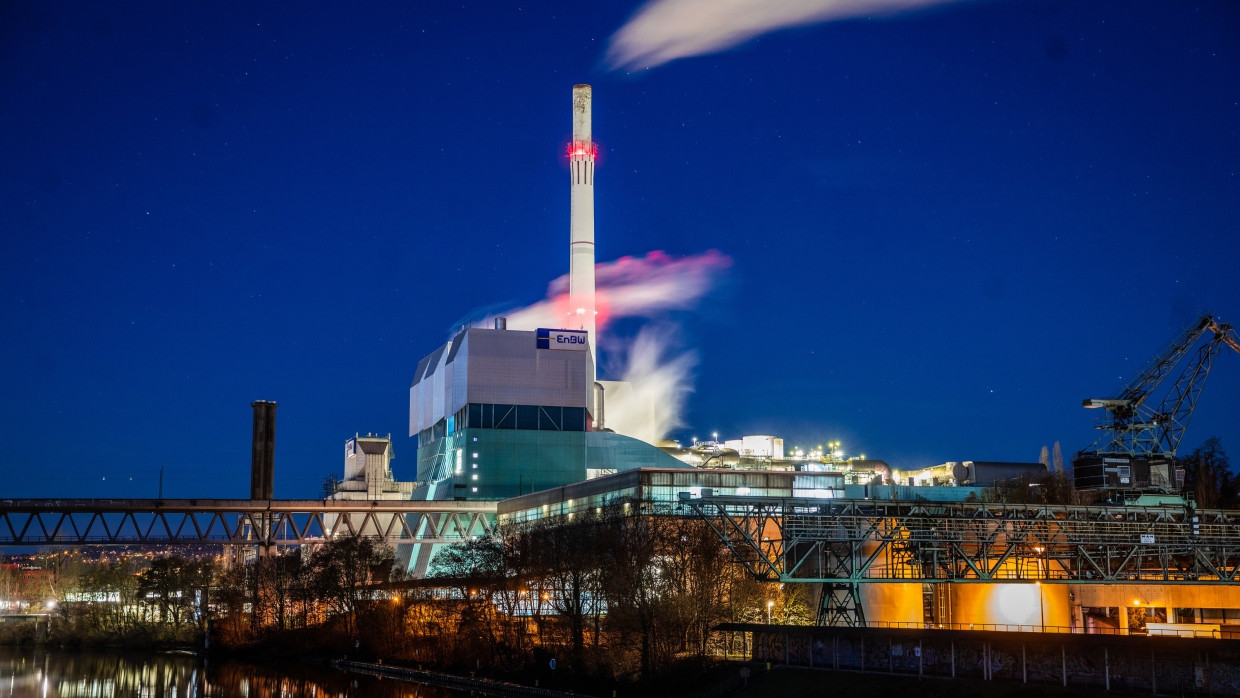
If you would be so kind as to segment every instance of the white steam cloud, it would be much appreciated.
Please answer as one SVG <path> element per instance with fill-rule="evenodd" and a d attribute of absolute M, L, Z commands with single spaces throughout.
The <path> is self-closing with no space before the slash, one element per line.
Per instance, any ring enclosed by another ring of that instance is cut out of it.
<path fill-rule="evenodd" d="M 681 58 L 709 54 L 729 49 L 764 33 L 798 26 L 879 14 L 892 14 L 907 10 L 954 2 L 959 0 L 651 0 L 612 36 L 606 60 L 612 68 L 636 69 L 653 67 Z"/>
<path fill-rule="evenodd" d="M 714 284 L 718 276 L 731 266 L 731 259 L 717 251 L 712 250 L 696 255 L 674 258 L 660 251 L 649 252 L 645 257 L 624 257 L 614 261 L 595 264 L 597 324 L 600 333 L 610 321 L 622 318 L 657 318 L 670 311 L 691 309 L 697 305 Z M 509 328 L 530 330 L 542 327 L 567 327 L 570 316 L 568 301 L 568 274 L 550 282 L 546 299 L 524 308 L 506 313 Z"/>
<path fill-rule="evenodd" d="M 693 372 L 698 362 L 697 353 L 691 350 L 678 353 L 673 349 L 681 343 L 674 325 L 653 324 L 642 327 L 623 353 L 620 383 L 609 383 L 605 396 L 606 427 L 618 433 L 652 443 L 664 438 L 675 428 L 683 425 L 680 418 L 688 395 L 693 389 Z"/>
<path fill-rule="evenodd" d="M 605 426 L 619 433 L 654 444 L 679 425 L 686 398 L 693 388 L 693 372 L 699 360 L 695 351 L 680 349 L 682 342 L 677 326 L 666 318 L 669 312 L 696 308 L 731 265 L 731 258 L 713 250 L 677 259 L 657 250 L 642 257 L 627 257 L 596 265 L 596 323 L 601 345 L 608 350 L 606 375 L 620 382 L 609 382 L 605 395 Z M 527 307 L 505 313 L 508 327 L 514 330 L 566 327 L 569 323 L 568 276 L 564 275 L 551 282 L 545 299 Z M 610 322 L 623 318 L 636 318 L 657 321 L 643 326 L 631 341 L 618 338 L 604 331 Z"/>

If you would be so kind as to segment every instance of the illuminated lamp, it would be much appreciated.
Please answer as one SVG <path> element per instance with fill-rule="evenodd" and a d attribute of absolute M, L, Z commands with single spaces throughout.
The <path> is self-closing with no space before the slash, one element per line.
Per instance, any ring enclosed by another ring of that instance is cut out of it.
<path fill-rule="evenodd" d="M 567 145 L 567 154 L 568 158 L 581 157 L 597 158 L 598 153 L 598 149 L 597 145 L 591 142 L 574 142 Z"/>

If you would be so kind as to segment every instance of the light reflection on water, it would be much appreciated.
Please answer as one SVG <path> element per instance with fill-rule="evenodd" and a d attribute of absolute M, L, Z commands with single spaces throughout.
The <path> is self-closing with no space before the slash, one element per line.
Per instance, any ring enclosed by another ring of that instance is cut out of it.
<path fill-rule="evenodd" d="M 340 672 L 330 668 L 293 663 L 260 665 L 234 660 L 207 660 L 193 655 L 52 651 L 0 647 L 0 698 L 349 698 L 367 696 L 382 698 L 458 698 L 469 693 Z"/>

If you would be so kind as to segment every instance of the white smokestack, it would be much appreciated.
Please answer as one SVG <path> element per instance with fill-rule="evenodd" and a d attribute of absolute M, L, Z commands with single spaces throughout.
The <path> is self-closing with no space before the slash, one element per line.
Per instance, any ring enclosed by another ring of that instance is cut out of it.
<path fill-rule="evenodd" d="M 573 138 L 569 148 L 571 177 L 570 222 L 569 329 L 582 329 L 587 331 L 593 360 L 597 363 L 596 348 L 598 344 L 596 335 L 594 213 L 594 196 L 593 185 L 596 148 L 592 140 L 591 116 L 592 108 L 592 87 L 584 84 L 573 87 Z"/>

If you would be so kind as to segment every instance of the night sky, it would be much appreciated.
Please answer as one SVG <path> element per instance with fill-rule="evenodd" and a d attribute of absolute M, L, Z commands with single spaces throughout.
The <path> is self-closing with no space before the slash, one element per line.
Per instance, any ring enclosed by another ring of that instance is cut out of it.
<path fill-rule="evenodd" d="M 593 84 L 598 259 L 717 252 L 732 261 L 713 271 L 712 289 L 695 307 L 658 318 L 699 361 L 679 438 L 775 433 L 793 447 L 840 439 L 844 449 L 908 468 L 951 460 L 1031 460 L 1058 439 L 1066 457 L 1094 441 L 1093 417 L 1080 400 L 1111 394 L 1202 309 L 1240 324 L 1240 5 L 1234 2 L 985 0 L 810 24 L 761 34 L 734 47 L 648 67 L 618 59 L 613 38 L 642 7 L 635 3 L 304 3 L 256 8 L 250 3 L 56 3 L 21 1 L 0 4 L 0 389 L 1 497 L 155 496 L 161 466 L 166 497 L 247 497 L 252 400 L 278 400 L 276 497 L 319 497 L 324 476 L 342 473 L 343 442 L 355 432 L 393 434 L 398 479 L 414 478 L 415 444 L 407 435 L 409 386 L 416 363 L 466 317 L 536 302 L 568 265 L 570 93 L 575 82 Z M 1186 452 L 1214 434 L 1239 455 L 1240 355 L 1220 356 L 1184 442 Z M 611 328 L 618 342 L 638 331 L 632 319 Z"/>

